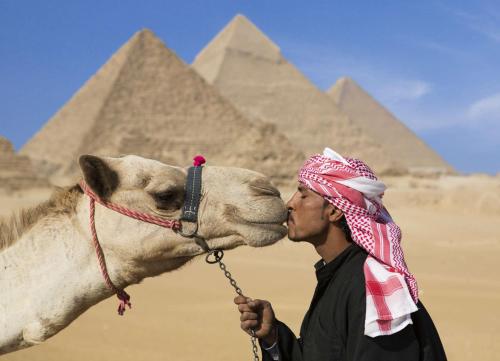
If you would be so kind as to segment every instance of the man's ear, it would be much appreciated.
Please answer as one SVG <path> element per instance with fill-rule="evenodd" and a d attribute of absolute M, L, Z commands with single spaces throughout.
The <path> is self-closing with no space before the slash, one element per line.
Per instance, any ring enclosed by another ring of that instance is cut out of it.
<path fill-rule="evenodd" d="M 338 208 L 334 206 L 332 206 L 332 210 L 329 216 L 329 221 L 333 223 L 333 222 L 337 222 L 341 220 L 344 215 L 342 211 Z"/>
<path fill-rule="evenodd" d="M 117 188 L 119 184 L 119 178 L 117 173 L 108 166 L 104 160 L 96 156 L 88 155 L 83 155 L 79 157 L 79 162 L 85 181 L 92 190 L 102 199 L 108 199 Z"/>

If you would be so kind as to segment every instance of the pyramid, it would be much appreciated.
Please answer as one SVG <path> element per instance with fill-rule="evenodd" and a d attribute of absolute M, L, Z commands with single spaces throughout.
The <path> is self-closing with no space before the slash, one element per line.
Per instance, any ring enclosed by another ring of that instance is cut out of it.
<path fill-rule="evenodd" d="M 326 145 L 343 154 L 361 158 L 379 173 L 404 172 L 404 167 L 386 152 L 380 144 L 371 138 L 336 106 L 327 95 L 311 83 L 307 78 L 282 56 L 279 47 L 275 44 L 244 16 L 238 14 L 195 58 L 192 67 L 219 90 L 223 96 L 229 99 L 251 120 L 258 119 L 275 124 L 278 130 L 282 132 L 306 155 L 320 153 Z"/>
<path fill-rule="evenodd" d="M 16 154 L 12 145 L 5 137 L 0 136 L 0 189 L 3 191 L 9 191 L 25 189 L 35 187 L 49 186 L 47 180 L 37 176 L 29 158 L 25 156 L 21 156 Z"/>
<path fill-rule="evenodd" d="M 169 164 L 185 166 L 190 165 L 192 157 L 197 154 L 203 154 L 211 165 L 223 165 L 250 168 L 272 176 L 277 183 L 293 177 L 304 156 L 291 145 L 285 137 L 277 132 L 274 126 L 260 121 L 250 122 L 212 86 L 205 81 L 170 50 L 150 30 L 142 30 L 137 33 L 76 93 L 22 149 L 21 153 L 43 162 L 45 170 L 58 177 L 74 177 L 78 174 L 77 157 L 82 154 L 92 154 L 114 156 L 125 154 L 135 154 L 159 160 Z"/>
<path fill-rule="evenodd" d="M 428 172 L 449 173 L 453 172 L 453 168 L 415 134 L 392 114 L 365 91 L 352 79 L 345 77 L 338 80 L 327 92 L 339 108 L 351 118 L 354 122 L 373 138 L 378 140 L 389 153 L 397 155 L 398 159 L 412 172 Z"/>

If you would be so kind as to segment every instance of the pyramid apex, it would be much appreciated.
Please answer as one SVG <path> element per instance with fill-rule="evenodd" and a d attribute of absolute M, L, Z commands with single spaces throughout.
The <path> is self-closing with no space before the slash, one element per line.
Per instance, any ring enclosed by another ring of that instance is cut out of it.
<path fill-rule="evenodd" d="M 347 76 L 343 76 L 338 79 L 337 80 L 327 91 L 327 93 L 331 93 L 340 88 L 342 88 L 349 85 L 354 85 L 359 87 L 359 86 L 351 77 Z"/>
<path fill-rule="evenodd" d="M 337 81 L 344 82 L 351 82 L 355 83 L 355 82 L 351 77 L 347 76 L 344 76 L 338 79 L 340 80 Z"/>
<path fill-rule="evenodd" d="M 357 82 L 350 77 L 346 76 L 343 76 L 336 81 L 335 84 L 330 87 L 326 92 L 335 102 L 336 104 L 340 104 L 346 92 L 353 89 L 364 92 Z"/>
<path fill-rule="evenodd" d="M 131 42 L 137 39 L 144 40 L 149 40 L 149 39 L 158 41 L 162 42 L 160 38 L 150 29 L 146 28 L 143 28 L 134 33 L 134 34 L 129 40 L 128 42 Z"/>
<path fill-rule="evenodd" d="M 248 18 L 245 15 L 238 13 L 226 24 L 225 28 L 244 27 L 248 28 L 252 28 L 258 32 L 265 36 L 263 32 Z"/>
<path fill-rule="evenodd" d="M 230 22 L 246 22 L 251 23 L 251 21 L 244 15 L 240 13 L 237 13 Z"/>
<path fill-rule="evenodd" d="M 231 31 L 230 41 L 225 45 L 228 47 L 250 53 L 257 56 L 274 59 L 277 57 L 281 57 L 280 49 L 271 39 L 267 37 L 265 33 L 258 28 L 255 24 L 242 14 L 237 14 L 228 24 L 225 28 Z"/>
<path fill-rule="evenodd" d="M 142 33 L 143 34 L 148 34 L 155 35 L 154 33 L 151 29 L 147 28 L 143 28 L 138 31 L 136 32 L 140 34 Z"/>
<path fill-rule="evenodd" d="M 280 48 L 270 39 L 246 17 L 241 14 L 236 14 L 229 22 L 207 45 L 196 57 L 192 66 L 212 82 L 216 78 L 219 68 L 227 54 L 232 51 L 238 52 L 247 56 L 270 61 L 277 62 L 282 59 Z"/>

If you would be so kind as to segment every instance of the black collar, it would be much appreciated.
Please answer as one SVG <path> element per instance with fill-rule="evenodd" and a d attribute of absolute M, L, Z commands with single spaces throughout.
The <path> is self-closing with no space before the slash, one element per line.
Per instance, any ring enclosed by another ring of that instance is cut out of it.
<path fill-rule="evenodd" d="M 331 261 L 327 263 L 322 259 L 320 260 L 314 265 L 318 282 L 327 279 L 331 278 L 344 264 L 356 254 L 361 251 L 362 253 L 362 249 L 354 243 L 351 243 L 348 247 L 339 254 L 336 258 Z"/>

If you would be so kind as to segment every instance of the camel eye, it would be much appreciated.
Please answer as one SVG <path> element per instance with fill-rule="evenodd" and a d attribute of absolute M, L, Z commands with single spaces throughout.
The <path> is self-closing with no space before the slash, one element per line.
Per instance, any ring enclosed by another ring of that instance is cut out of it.
<path fill-rule="evenodd" d="M 153 194 L 153 195 L 157 208 L 163 210 L 173 210 L 180 209 L 182 205 L 183 199 L 182 192 L 177 192 L 174 190 L 168 190 Z"/>
<path fill-rule="evenodd" d="M 155 194 L 155 198 L 157 201 L 164 202 L 168 202 L 172 200 L 172 198 L 176 195 L 171 191 L 166 191 L 164 192 L 163 192 Z"/>

